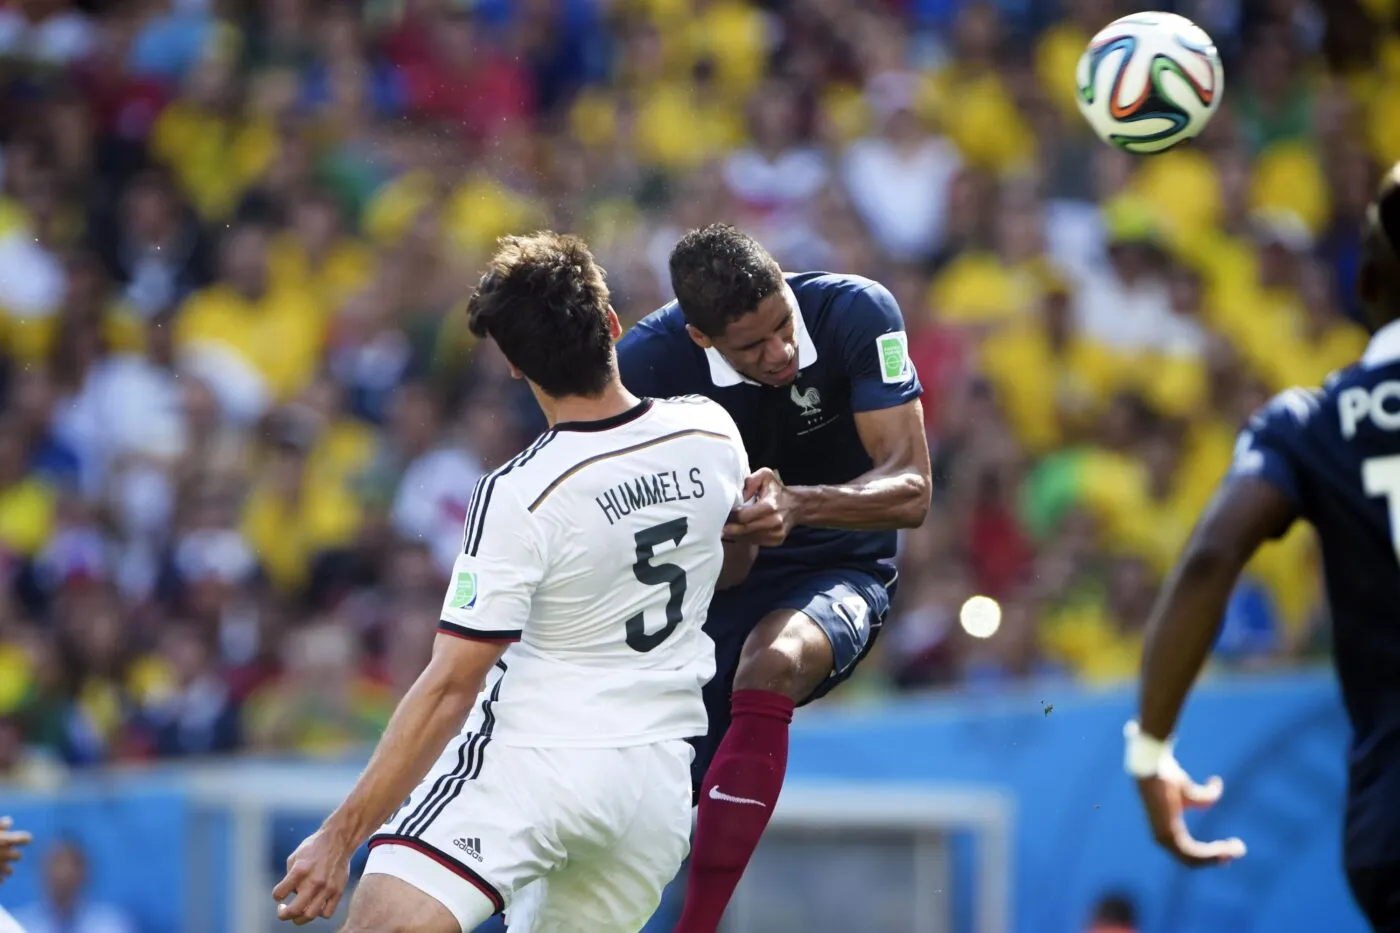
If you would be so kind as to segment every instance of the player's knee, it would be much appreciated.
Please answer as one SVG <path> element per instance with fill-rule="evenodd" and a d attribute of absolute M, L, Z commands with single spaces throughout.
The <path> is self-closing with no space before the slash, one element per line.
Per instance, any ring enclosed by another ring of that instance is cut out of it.
<path fill-rule="evenodd" d="M 745 645 L 735 672 L 734 690 L 763 690 L 782 694 L 799 703 L 812 693 L 830 673 L 830 649 L 825 637 L 815 625 L 804 619 L 805 625 L 790 620 L 775 631 L 765 632 L 761 625 Z"/>

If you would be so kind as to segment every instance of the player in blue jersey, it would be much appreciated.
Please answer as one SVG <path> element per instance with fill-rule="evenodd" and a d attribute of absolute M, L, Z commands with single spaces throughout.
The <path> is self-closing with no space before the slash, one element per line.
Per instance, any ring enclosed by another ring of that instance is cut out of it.
<path fill-rule="evenodd" d="M 1239 437 L 1234 464 L 1168 580 L 1150 621 L 1144 653 L 1139 719 L 1127 725 L 1126 769 L 1137 778 L 1155 838 L 1187 866 L 1221 864 L 1245 855 L 1239 839 L 1205 842 L 1194 839 L 1183 822 L 1183 809 L 1213 804 L 1222 791 L 1219 779 L 1197 786 L 1176 763 L 1171 738 L 1181 707 L 1210 650 L 1236 579 L 1257 548 L 1302 518 L 1313 525 L 1319 536 L 1332 619 L 1335 663 L 1353 732 L 1344 849 L 1349 881 L 1360 906 L 1378 933 L 1400 933 L 1400 692 L 1400 406 L 1400 165 L 1386 179 L 1368 214 L 1358 286 L 1371 341 L 1359 363 L 1329 378 L 1323 390 L 1286 390 L 1257 412 Z"/>
<path fill-rule="evenodd" d="M 922 525 L 930 502 L 930 465 L 917 376 L 909 360 L 902 314 L 887 288 L 858 276 L 821 273 L 785 275 L 761 245 L 732 226 L 714 225 L 686 234 L 670 255 L 670 274 L 677 299 L 637 324 L 618 345 L 619 368 L 625 386 L 642 396 L 702 395 L 718 401 L 734 417 L 756 470 L 744 492 L 753 502 L 736 512 L 725 533 L 763 546 L 748 581 L 712 600 L 705 629 L 716 644 L 717 675 L 705 690 L 711 733 L 697 740 L 695 770 L 699 809 L 686 902 L 676 933 L 713 933 L 770 817 L 785 776 L 789 725 L 794 707 L 820 697 L 846 678 L 871 647 L 891 603 L 897 530 Z"/>

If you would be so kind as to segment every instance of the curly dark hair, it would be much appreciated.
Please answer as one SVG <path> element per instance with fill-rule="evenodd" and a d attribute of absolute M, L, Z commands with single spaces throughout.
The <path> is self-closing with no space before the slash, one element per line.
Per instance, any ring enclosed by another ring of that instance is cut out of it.
<path fill-rule="evenodd" d="M 510 362 L 549 396 L 598 395 L 616 374 L 605 273 L 581 238 L 542 231 L 525 236 L 502 237 L 486 271 L 468 303 L 469 327 L 476 336 L 493 338 Z"/>
<path fill-rule="evenodd" d="M 687 323 L 709 337 L 721 336 L 729 323 L 755 310 L 760 302 L 779 291 L 783 283 L 782 270 L 764 248 L 749 235 L 728 224 L 713 224 L 687 233 L 672 250 L 669 262 L 672 287 Z"/>

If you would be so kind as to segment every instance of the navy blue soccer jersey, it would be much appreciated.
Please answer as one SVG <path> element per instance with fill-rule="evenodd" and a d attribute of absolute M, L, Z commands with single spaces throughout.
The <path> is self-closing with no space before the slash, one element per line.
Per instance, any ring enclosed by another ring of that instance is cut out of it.
<path fill-rule="evenodd" d="M 1354 870 L 1400 859 L 1400 704 L 1400 322 L 1381 329 L 1358 364 L 1332 376 L 1322 390 L 1291 389 L 1280 394 L 1254 416 L 1238 440 L 1232 474 L 1258 476 L 1278 488 L 1316 530 L 1321 546 L 1333 632 L 1335 660 L 1343 698 L 1353 729 L 1345 847 L 1347 865 Z"/>
<path fill-rule="evenodd" d="M 793 384 L 782 388 L 761 385 L 741 377 L 716 350 L 702 350 L 688 335 L 680 308 L 674 300 L 635 325 L 617 345 L 623 385 L 640 396 L 704 395 L 722 404 L 738 425 L 753 467 L 770 466 L 788 485 L 828 485 L 848 482 L 873 468 L 856 430 L 854 414 L 895 407 L 920 397 L 922 390 L 908 355 L 902 315 L 893 295 L 879 283 L 858 276 L 815 272 L 786 276 L 800 312 L 795 325 L 800 370 Z M 762 550 L 757 569 L 794 563 L 810 566 L 891 564 L 896 551 L 895 531 L 860 532 L 798 527 L 781 547 Z"/>

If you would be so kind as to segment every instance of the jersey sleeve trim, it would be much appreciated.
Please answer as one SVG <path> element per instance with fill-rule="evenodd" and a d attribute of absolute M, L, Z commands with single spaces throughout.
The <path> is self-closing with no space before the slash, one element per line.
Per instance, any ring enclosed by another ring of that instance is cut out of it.
<path fill-rule="evenodd" d="M 547 485 L 527 508 L 530 513 L 534 513 L 558 487 L 581 470 L 596 463 L 626 455 L 684 437 L 701 436 L 732 442 L 730 437 L 718 432 L 696 428 L 678 431 L 637 444 L 609 451 L 584 459 L 568 469 Z"/>
<path fill-rule="evenodd" d="M 494 630 L 474 629 L 443 619 L 438 623 L 438 632 L 469 641 L 504 643 L 509 642 L 517 642 L 522 638 L 523 630 L 517 629 L 500 629 Z"/>

